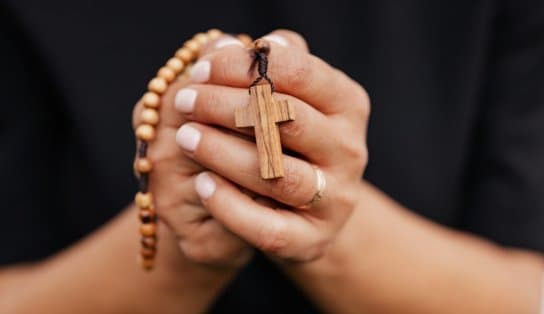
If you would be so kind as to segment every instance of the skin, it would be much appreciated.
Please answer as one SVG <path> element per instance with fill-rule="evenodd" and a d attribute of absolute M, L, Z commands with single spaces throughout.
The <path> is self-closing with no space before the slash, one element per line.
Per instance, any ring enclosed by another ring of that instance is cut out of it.
<path fill-rule="evenodd" d="M 15 313 L 51 312 L 56 313 L 196 313 L 205 311 L 218 293 L 250 258 L 254 247 L 263 251 L 287 273 L 324 311 L 341 313 L 537 313 L 544 265 L 542 256 L 535 253 L 501 247 L 478 238 L 447 229 L 415 215 L 361 179 L 367 161 L 366 126 L 370 110 L 369 98 L 363 88 L 344 74 L 309 53 L 303 38 L 292 32 L 280 30 L 273 33 L 287 40 L 287 47 L 271 42 L 269 74 L 276 84 L 275 98 L 289 100 L 295 107 L 297 120 L 280 126 L 282 143 L 292 153 L 284 156 L 286 178 L 264 182 L 259 178 L 257 156 L 251 130 L 234 128 L 233 108 L 248 102 L 247 87 L 255 77 L 247 74 L 251 61 L 247 50 L 232 44 L 218 49 L 213 42 L 204 49 L 200 59 L 211 62 L 210 77 L 174 82 L 165 97 L 157 137 L 148 151 L 155 168 L 150 182 L 162 224 L 159 229 L 161 239 L 156 270 L 148 274 L 142 272 L 132 260 L 138 250 L 136 210 L 130 206 L 114 220 L 74 246 L 40 263 L 7 267 L 0 269 L 0 312 Z M 174 108 L 175 93 L 183 87 L 198 91 L 193 112 L 183 114 Z M 315 191 L 314 164 L 324 171 L 327 181 L 324 198 L 309 210 L 296 208 L 310 201 Z M 194 149 L 183 149 L 173 143 L 180 125 L 200 131 L 200 140 Z M 134 125 L 138 125 L 139 102 L 134 110 Z M 202 182 L 208 183 L 206 192 L 202 188 Z"/>
<path fill-rule="evenodd" d="M 365 141 L 366 124 L 369 113 L 369 100 L 362 87 L 345 75 L 309 53 L 303 39 L 292 32 L 278 31 L 290 43 L 286 47 L 272 43 L 269 74 L 275 81 L 278 99 L 287 98 L 294 106 L 298 120 L 279 126 L 283 145 L 297 156 L 284 155 L 285 178 L 277 180 L 261 180 L 259 176 L 256 150 L 252 143 L 224 131 L 247 133 L 234 127 L 232 113 L 235 107 L 248 101 L 246 88 L 253 78 L 246 75 L 250 61 L 244 48 L 232 46 L 206 52 L 200 59 L 210 62 L 211 71 L 208 77 L 200 75 L 189 87 L 198 91 L 195 107 L 186 117 L 192 121 L 186 124 L 200 132 L 200 141 L 196 147 L 184 150 L 185 155 L 209 170 L 204 176 L 216 186 L 212 194 L 209 190 L 201 196 L 204 206 L 214 218 L 235 234 L 266 253 L 286 271 L 325 310 L 336 313 L 537 313 L 540 304 L 543 258 L 539 254 L 501 247 L 481 239 L 445 228 L 413 214 L 370 185 L 360 180 L 367 160 Z M 324 198 L 312 208 L 301 210 L 296 207 L 309 201 L 315 191 L 315 175 L 310 164 L 320 166 L 327 179 L 327 190 Z M 237 185 L 271 199 L 271 205 L 258 204 L 242 193 Z"/>
<path fill-rule="evenodd" d="M 138 222 L 135 208 L 128 208 L 117 217 L 82 241 L 46 260 L 33 264 L 11 266 L 0 269 L 0 313 L 26 314 L 41 313 L 197 313 L 204 312 L 220 290 L 232 277 L 235 273 L 232 269 L 215 269 L 194 263 L 181 254 L 177 240 L 164 224 L 159 226 L 160 252 L 157 256 L 157 262 L 160 266 L 151 273 L 143 272 L 136 262 L 136 254 L 140 248 L 137 239 Z"/>

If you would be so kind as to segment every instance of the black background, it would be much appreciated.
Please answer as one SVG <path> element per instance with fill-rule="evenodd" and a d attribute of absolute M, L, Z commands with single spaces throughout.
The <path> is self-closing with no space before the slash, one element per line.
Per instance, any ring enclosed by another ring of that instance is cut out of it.
<path fill-rule="evenodd" d="M 186 38 L 213 26 L 232 33 L 245 32 L 257 37 L 277 28 L 292 28 L 306 37 L 312 52 L 344 71 L 366 87 L 373 101 L 369 137 L 370 163 L 365 177 L 407 207 L 440 223 L 484 236 L 498 243 L 544 251 L 544 1 L 396 1 L 392 0 L 366 1 L 74 1 L 0 0 L 0 194 L 2 213 L 0 264 L 44 258 L 87 234 L 124 208 L 131 200 L 136 187 L 132 177 L 133 137 L 130 121 L 132 108 L 156 70 Z M 216 306 L 213 312 L 244 313 L 314 312 L 297 291 L 261 257 L 241 273 Z"/>

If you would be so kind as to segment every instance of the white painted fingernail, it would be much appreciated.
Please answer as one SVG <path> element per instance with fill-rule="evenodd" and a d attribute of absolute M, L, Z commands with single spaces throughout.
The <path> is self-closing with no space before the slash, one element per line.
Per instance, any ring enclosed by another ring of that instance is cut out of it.
<path fill-rule="evenodd" d="M 271 34 L 263 37 L 263 39 L 270 41 L 285 47 L 288 46 L 288 41 L 283 37 L 279 35 L 275 34 Z"/>
<path fill-rule="evenodd" d="M 211 197 L 214 193 L 216 189 L 216 184 L 212 178 L 205 172 L 203 172 L 198 175 L 195 180 L 195 188 L 198 195 L 203 199 L 207 199 Z"/>
<path fill-rule="evenodd" d="M 216 42 L 215 47 L 217 49 L 222 48 L 228 46 L 233 46 L 233 45 L 237 46 L 244 47 L 243 43 L 239 40 L 235 38 L 230 37 L 226 37 L 221 39 Z"/>
<path fill-rule="evenodd" d="M 195 128 L 185 124 L 177 131 L 176 138 L 177 143 L 184 149 L 190 151 L 194 151 L 197 147 L 199 143 L 201 137 L 201 133 Z"/>
<path fill-rule="evenodd" d="M 199 61 L 192 67 L 190 75 L 190 80 L 193 82 L 201 83 L 205 82 L 209 80 L 210 74 L 211 65 L 209 61 L 205 60 L 200 60 L 202 61 Z"/>
<path fill-rule="evenodd" d="M 193 111 L 197 95 L 197 91 L 193 89 L 186 88 L 182 88 L 184 89 L 179 90 L 176 95 L 174 104 L 176 109 L 184 113 L 190 113 Z"/>

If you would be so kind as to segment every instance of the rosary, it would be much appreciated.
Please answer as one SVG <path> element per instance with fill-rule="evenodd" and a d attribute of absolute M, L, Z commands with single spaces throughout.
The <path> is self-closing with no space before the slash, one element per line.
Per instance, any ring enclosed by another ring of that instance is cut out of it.
<path fill-rule="evenodd" d="M 216 29 L 212 29 L 205 33 L 199 33 L 185 43 L 165 65 L 159 69 L 156 76 L 148 83 L 148 91 L 143 95 L 142 100 L 145 108 L 141 113 L 140 119 L 141 123 L 136 128 L 135 133 L 138 143 L 137 154 L 134 166 L 139 185 L 139 190 L 135 197 L 135 203 L 138 208 L 140 222 L 141 248 L 139 256 L 140 265 L 146 270 L 153 270 L 157 249 L 157 217 L 154 205 L 153 197 L 148 185 L 149 175 L 153 168 L 152 161 L 147 158 L 148 143 L 155 139 L 156 128 L 159 123 L 159 111 L 163 96 L 169 85 L 185 73 L 196 60 L 202 47 L 211 41 L 220 37 L 224 34 Z M 246 46 L 251 47 L 253 62 L 250 68 L 250 74 L 257 65 L 258 78 L 249 86 L 250 101 L 247 106 L 236 108 L 234 113 L 235 125 L 240 128 L 253 127 L 259 160 L 261 179 L 268 179 L 280 178 L 284 176 L 282 157 L 282 149 L 278 123 L 295 120 L 295 115 L 293 106 L 285 100 L 279 101 L 274 100 L 272 96 L 275 89 L 273 82 L 267 73 L 268 69 L 268 56 L 271 50 L 269 43 L 263 40 L 258 40 L 252 43 L 250 37 L 243 34 L 237 36 Z"/>

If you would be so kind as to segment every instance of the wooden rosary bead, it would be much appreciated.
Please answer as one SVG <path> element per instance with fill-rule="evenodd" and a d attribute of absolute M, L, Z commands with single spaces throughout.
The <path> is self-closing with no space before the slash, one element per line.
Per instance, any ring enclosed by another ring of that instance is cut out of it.
<path fill-rule="evenodd" d="M 162 67 L 161 67 L 157 73 L 157 76 L 162 78 L 168 83 L 169 83 L 173 82 L 176 76 L 176 74 L 174 70 L 166 66 Z"/>
<path fill-rule="evenodd" d="M 136 129 L 136 135 L 140 140 L 145 141 L 150 141 L 154 139 L 155 137 L 155 130 L 153 126 L 148 124 L 140 124 Z"/>
<path fill-rule="evenodd" d="M 154 126 L 158 124 L 159 120 L 159 114 L 157 110 L 149 108 L 147 108 L 141 111 L 140 118 L 142 123 L 152 125 Z"/>
<path fill-rule="evenodd" d="M 144 270 L 148 270 L 149 271 L 153 269 L 154 267 L 154 259 L 152 258 L 143 258 L 140 254 L 138 257 L 138 261 L 140 265 Z"/>
<path fill-rule="evenodd" d="M 191 50 L 185 47 L 182 47 L 176 51 L 176 57 L 178 58 L 186 64 L 190 63 L 193 59 L 195 55 L 194 54 Z"/>
<path fill-rule="evenodd" d="M 146 209 L 151 207 L 152 206 L 153 198 L 151 193 L 149 192 L 145 193 L 141 192 L 138 192 L 135 197 L 135 202 L 138 207 L 142 209 Z"/>
<path fill-rule="evenodd" d="M 150 160 L 146 158 L 139 158 L 137 159 L 136 159 L 134 167 L 136 172 L 141 173 L 149 173 L 152 169 L 153 168 L 152 164 Z"/>
<path fill-rule="evenodd" d="M 159 108 L 160 104 L 160 96 L 153 92 L 147 92 L 143 95 L 142 99 L 144 106 L 150 108 L 156 109 Z"/>
<path fill-rule="evenodd" d="M 154 257 L 156 253 L 156 249 L 154 248 L 142 247 L 140 253 L 141 256 L 145 259 L 153 258 Z"/>
<path fill-rule="evenodd" d="M 208 43 L 210 39 L 209 35 L 205 33 L 198 33 L 192 38 L 196 41 L 202 46 Z"/>
<path fill-rule="evenodd" d="M 148 87 L 149 90 L 154 92 L 158 94 L 162 94 L 167 90 L 168 86 L 168 84 L 165 79 L 164 79 L 160 77 L 155 77 L 149 82 Z"/>
<path fill-rule="evenodd" d="M 167 61 L 166 66 L 167 67 L 171 69 L 177 74 L 184 70 L 185 66 L 185 64 L 181 59 L 174 57 L 172 58 L 171 58 Z"/>
<path fill-rule="evenodd" d="M 157 238 L 154 236 L 150 237 L 142 237 L 140 242 L 141 242 L 142 247 L 153 248 L 155 248 L 157 244 Z"/>
<path fill-rule="evenodd" d="M 150 237 L 156 235 L 156 224 L 154 223 L 145 223 L 140 226 L 140 234 L 145 237 Z"/>
<path fill-rule="evenodd" d="M 218 38 L 222 35 L 222 32 L 220 30 L 213 28 L 215 29 L 209 29 L 207 33 L 211 40 L 214 40 Z"/>
<path fill-rule="evenodd" d="M 202 46 L 220 37 L 223 33 L 217 29 L 211 29 L 206 32 L 198 33 L 189 40 L 185 42 L 183 46 L 176 51 L 175 56 L 169 59 L 166 64 L 157 71 L 157 75 L 148 84 L 148 91 L 142 97 L 142 102 L 145 108 L 140 113 L 140 124 L 136 127 L 135 134 L 139 141 L 137 155 L 134 164 L 134 169 L 139 181 L 139 191 L 135 197 L 135 204 L 139 207 L 138 216 L 142 223 L 139 228 L 141 248 L 138 258 L 141 267 L 146 270 L 154 269 L 157 243 L 157 216 L 153 206 L 153 196 L 148 190 L 149 174 L 153 168 L 152 162 L 146 157 L 149 143 L 157 136 L 155 127 L 160 121 L 159 109 L 162 101 L 161 97 L 167 90 L 169 85 L 180 75 L 184 75 L 187 68 L 198 56 Z M 239 38 L 244 42 L 251 42 L 251 38 L 246 35 Z"/>
<path fill-rule="evenodd" d="M 247 34 L 238 34 L 237 37 L 244 45 L 244 46 L 249 47 L 252 45 L 253 41 L 251 37 Z"/>
<path fill-rule="evenodd" d="M 139 217 L 141 222 L 144 223 L 151 223 L 155 222 L 156 217 L 155 212 L 152 208 L 148 208 L 150 209 L 141 209 L 139 212 Z"/>
<path fill-rule="evenodd" d="M 184 47 L 188 48 L 193 54 L 193 55 L 197 55 L 199 51 L 201 46 L 196 40 L 192 39 L 185 42 Z"/>

